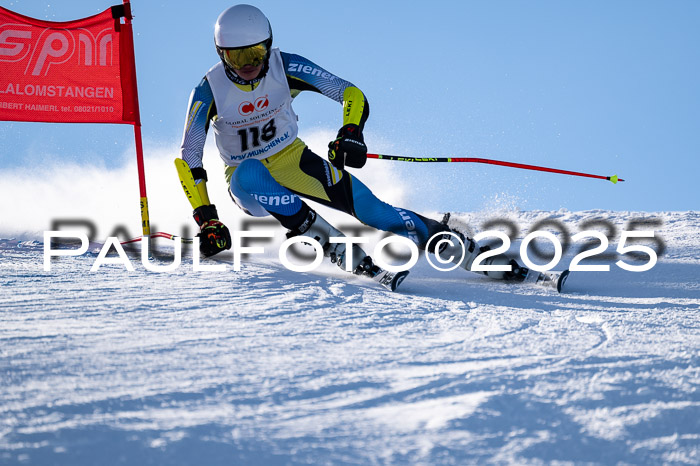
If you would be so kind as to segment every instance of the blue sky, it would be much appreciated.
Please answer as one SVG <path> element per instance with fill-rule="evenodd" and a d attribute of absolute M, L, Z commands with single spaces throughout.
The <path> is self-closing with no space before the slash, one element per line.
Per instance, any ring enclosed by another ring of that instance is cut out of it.
<path fill-rule="evenodd" d="M 528 210 L 697 210 L 700 205 L 697 178 L 700 167 L 700 1 L 598 1 L 572 2 L 552 1 L 434 1 L 421 4 L 356 0 L 352 2 L 252 1 L 271 19 L 276 47 L 301 55 L 362 88 L 371 103 L 371 115 L 366 127 L 366 139 L 370 150 L 410 156 L 460 156 L 483 157 L 626 178 L 627 182 L 616 185 L 604 181 L 474 164 L 393 164 L 392 174 L 411 188 L 405 207 L 421 210 L 473 211 L 504 203 Z M 133 0 L 138 82 L 146 147 L 178 147 L 188 99 L 192 87 L 218 59 L 213 46 L 213 25 L 220 11 L 235 3 Z M 111 169 L 125 164 L 134 138 L 130 125 L 58 125 L 0 122 L 0 171 L 69 161 Z M 15 0 L 0 3 L 7 8 L 35 18 L 62 21 L 96 14 L 114 3 L 100 0 L 41 1 Z M 335 132 L 341 123 L 341 106 L 319 95 L 304 92 L 293 104 L 300 117 L 300 135 L 319 129 Z M 215 154 L 207 154 L 204 165 L 217 168 L 220 162 Z"/>

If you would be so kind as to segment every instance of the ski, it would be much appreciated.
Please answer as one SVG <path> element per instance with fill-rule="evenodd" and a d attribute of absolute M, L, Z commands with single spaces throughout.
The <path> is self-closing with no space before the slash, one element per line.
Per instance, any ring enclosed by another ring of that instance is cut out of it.
<path fill-rule="evenodd" d="M 385 270 L 374 264 L 370 256 L 366 256 L 356 268 L 354 273 L 357 275 L 368 277 L 386 289 L 390 291 L 394 292 L 408 275 L 410 271 L 406 270 L 396 272 L 392 272 Z"/>
<path fill-rule="evenodd" d="M 555 289 L 560 293 L 561 293 L 570 272 L 568 269 L 563 271 L 556 271 L 540 272 L 528 269 L 520 268 L 527 270 L 526 274 L 522 280 L 522 282 Z"/>
<path fill-rule="evenodd" d="M 394 273 L 377 267 L 378 271 L 373 274 L 372 273 L 368 274 L 374 281 L 388 290 L 394 292 L 408 275 L 410 271 L 406 270 Z"/>
<path fill-rule="evenodd" d="M 193 244 L 193 238 L 187 238 L 172 234 L 164 232 L 155 232 L 150 235 L 150 238 L 164 238 L 169 239 L 175 241 L 179 240 L 185 244 Z M 121 240 L 120 244 L 124 245 L 142 241 L 143 237 L 137 237 L 122 241 Z"/>

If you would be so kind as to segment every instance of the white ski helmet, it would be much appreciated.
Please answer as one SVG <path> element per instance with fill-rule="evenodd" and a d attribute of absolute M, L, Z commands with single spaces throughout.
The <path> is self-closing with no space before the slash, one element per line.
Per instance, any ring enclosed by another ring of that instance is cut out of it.
<path fill-rule="evenodd" d="M 214 38 L 217 51 L 227 69 L 233 71 L 231 64 L 226 61 L 225 54 L 226 50 L 246 48 L 258 44 L 263 44 L 267 51 L 265 58 L 265 68 L 266 70 L 272 43 L 272 32 L 270 24 L 266 16 L 256 7 L 245 4 L 240 4 L 229 8 L 220 14 L 215 25 Z"/>

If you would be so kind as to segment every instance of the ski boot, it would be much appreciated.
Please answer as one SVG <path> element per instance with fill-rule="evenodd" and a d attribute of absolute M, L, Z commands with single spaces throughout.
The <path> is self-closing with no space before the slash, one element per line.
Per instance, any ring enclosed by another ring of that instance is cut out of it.
<path fill-rule="evenodd" d="M 481 272 L 491 278 L 514 282 L 533 284 L 540 286 L 554 288 L 560 293 L 569 275 L 569 270 L 558 271 L 539 272 L 520 265 L 516 260 L 510 259 L 502 254 L 489 257 L 481 262 L 485 265 L 511 265 L 511 271 L 487 271 Z M 441 222 L 446 230 L 441 240 L 448 240 L 441 243 L 437 253 L 442 258 L 453 258 L 452 262 L 467 270 L 471 271 L 473 263 L 478 255 L 489 250 L 488 246 L 479 247 L 475 241 L 458 231 L 447 226 L 451 214 L 447 213 Z M 462 247 L 454 237 L 455 235 L 464 242 L 465 252 L 462 256 Z"/>
<path fill-rule="evenodd" d="M 404 270 L 396 272 L 392 272 L 385 270 L 374 264 L 370 256 L 366 256 L 360 263 L 358 267 L 355 271 L 356 274 L 360 274 L 370 278 L 391 292 L 395 291 L 408 275 L 410 270 Z"/>
<path fill-rule="evenodd" d="M 447 260 L 456 264 L 460 267 L 468 271 L 472 271 L 472 266 L 478 255 L 491 249 L 487 246 L 480 247 L 478 243 L 461 232 L 447 226 L 451 214 L 448 213 L 444 215 L 441 223 L 444 228 L 444 233 L 442 237 L 438 237 L 439 244 L 438 251 L 430 250 L 444 260 Z M 518 278 L 514 272 L 520 268 L 516 261 L 509 259 L 504 255 L 498 255 L 489 257 L 482 261 L 482 265 L 511 265 L 511 271 L 488 271 L 480 272 L 489 277 L 495 279 L 509 280 Z"/>
<path fill-rule="evenodd" d="M 309 210 L 308 216 L 297 229 L 288 231 L 286 235 L 288 239 L 295 236 L 306 236 L 314 239 L 320 243 L 323 249 L 325 257 L 329 257 L 332 263 L 334 263 L 344 270 L 347 270 L 346 263 L 350 258 L 347 253 L 346 248 L 346 244 L 330 242 L 330 237 L 344 237 L 345 235 L 330 224 L 313 210 Z M 349 270 L 356 274 L 360 274 L 370 269 L 372 261 L 366 253 L 358 246 L 354 244 L 352 246 L 352 261 Z M 369 258 L 369 262 L 365 261 L 365 258 Z"/>

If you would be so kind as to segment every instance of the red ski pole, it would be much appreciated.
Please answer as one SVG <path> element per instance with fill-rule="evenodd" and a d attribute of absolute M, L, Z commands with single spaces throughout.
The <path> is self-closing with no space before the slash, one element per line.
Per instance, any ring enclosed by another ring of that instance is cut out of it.
<path fill-rule="evenodd" d="M 624 181 L 616 175 L 610 176 L 604 176 L 558 169 L 546 167 L 509 162 L 482 158 L 425 158 L 405 157 L 392 155 L 376 154 L 367 154 L 368 158 L 388 160 L 412 162 L 459 162 L 480 163 L 504 166 L 523 169 L 563 174 L 568 175 L 602 179 L 610 181 L 615 184 Z"/>

